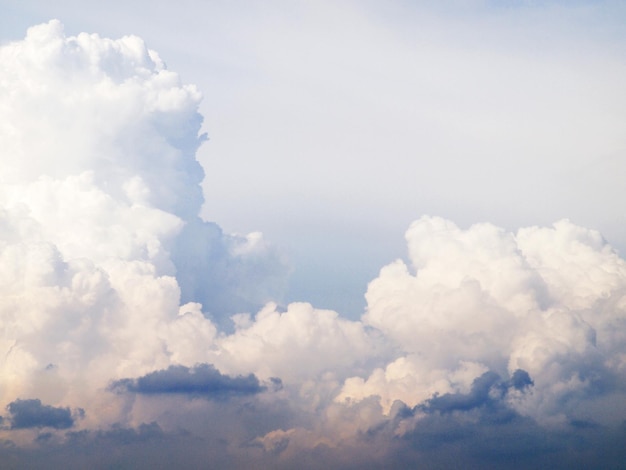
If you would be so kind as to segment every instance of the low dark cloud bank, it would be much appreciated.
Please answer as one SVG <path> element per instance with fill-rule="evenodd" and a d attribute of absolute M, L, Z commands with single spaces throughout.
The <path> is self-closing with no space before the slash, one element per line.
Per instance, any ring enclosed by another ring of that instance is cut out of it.
<path fill-rule="evenodd" d="M 10 403 L 7 408 L 10 415 L 11 429 L 45 428 L 66 429 L 71 428 L 74 424 L 76 415 L 82 417 L 84 413 L 83 409 L 79 409 L 73 414 L 70 408 L 55 407 L 47 405 L 43 405 L 39 399 L 19 399 Z"/>
<path fill-rule="evenodd" d="M 232 396 L 254 395 L 267 389 L 259 383 L 258 377 L 252 375 L 232 377 L 221 373 L 209 364 L 200 364 L 191 368 L 183 366 L 171 366 L 167 369 L 156 371 L 135 379 L 122 379 L 111 384 L 110 389 L 117 392 L 129 392 L 141 394 L 186 394 L 194 396 L 201 396 L 207 398 L 226 398 Z"/>
<path fill-rule="evenodd" d="M 35 447 L 23 448 L 5 440 L 0 447 L 0 458 L 7 468 L 83 468 L 107 469 L 112 468 L 207 468 L 312 469 L 331 468 L 354 469 L 400 469 L 411 468 L 442 469 L 458 468 L 469 469 L 586 469 L 590 468 L 621 469 L 626 455 L 622 445 L 626 438 L 626 424 L 616 427 L 574 424 L 565 428 L 552 429 L 541 426 L 532 419 L 520 415 L 507 404 L 507 395 L 518 391 L 511 380 L 504 380 L 489 371 L 475 380 L 471 390 L 465 394 L 447 394 L 435 396 L 412 409 L 400 402 L 395 403 L 389 417 L 382 417 L 379 424 L 365 429 L 353 439 L 318 440 L 301 447 L 297 445 L 297 433 L 283 433 L 276 447 L 265 449 L 253 440 L 227 439 L 228 429 L 242 412 L 250 418 L 264 410 L 259 402 L 255 412 L 232 409 L 223 420 L 209 419 L 210 413 L 201 417 L 213 431 L 200 434 L 184 429 L 166 430 L 155 422 L 143 423 L 134 427 L 117 424 L 106 430 L 65 431 L 63 440 L 54 439 L 50 433 L 42 432 L 34 441 Z M 364 401 L 353 407 L 354 416 L 372 413 L 371 404 Z M 282 413 L 286 416 L 294 411 L 285 403 Z M 532 386 L 526 384 L 522 393 L 532 393 Z"/>

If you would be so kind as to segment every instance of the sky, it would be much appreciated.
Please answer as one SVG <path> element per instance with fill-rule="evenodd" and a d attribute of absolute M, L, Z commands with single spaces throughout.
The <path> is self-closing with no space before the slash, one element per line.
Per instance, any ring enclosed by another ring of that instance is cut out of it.
<path fill-rule="evenodd" d="M 623 209 L 626 136 L 626 7 L 612 1 L 288 2 L 58 2 L 0 0 L 0 409 L 0 460 L 10 468 L 170 468 L 173 464 L 199 468 L 620 468 L 626 456 L 626 213 Z"/>

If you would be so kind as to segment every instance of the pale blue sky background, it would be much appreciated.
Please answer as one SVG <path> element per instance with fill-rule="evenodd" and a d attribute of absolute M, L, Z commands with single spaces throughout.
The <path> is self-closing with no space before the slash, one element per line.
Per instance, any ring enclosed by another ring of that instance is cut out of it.
<path fill-rule="evenodd" d="M 289 257 L 295 269 L 285 301 L 305 300 L 355 318 L 362 313 L 366 285 L 384 264 L 405 253 L 403 234 L 410 222 L 425 214 L 447 217 L 463 227 L 485 220 L 515 231 L 520 226 L 549 224 L 566 216 L 578 224 L 600 230 L 622 253 L 626 251 L 625 210 L 626 84 L 626 9 L 622 2 L 445 2 L 319 2 L 69 1 L 61 2 L 0 0 L 0 41 L 23 38 L 27 27 L 58 17 L 65 25 L 67 35 L 85 31 L 116 38 L 129 33 L 141 36 L 186 83 L 195 83 L 205 96 L 201 109 L 210 139 L 197 154 L 206 169 L 204 217 L 232 232 L 261 231 Z"/>

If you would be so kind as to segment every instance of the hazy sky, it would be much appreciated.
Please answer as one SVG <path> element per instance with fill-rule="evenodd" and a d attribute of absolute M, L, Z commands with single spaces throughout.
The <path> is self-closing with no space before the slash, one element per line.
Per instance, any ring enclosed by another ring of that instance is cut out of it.
<path fill-rule="evenodd" d="M 626 158 L 626 6 L 612 1 L 290 2 L 121 2 L 0 0 L 0 358 L 0 455 L 9 465 L 132 466 L 137 459 L 150 468 L 181 463 L 219 468 L 413 468 L 531 468 L 620 467 L 626 419 L 626 210 Z"/>

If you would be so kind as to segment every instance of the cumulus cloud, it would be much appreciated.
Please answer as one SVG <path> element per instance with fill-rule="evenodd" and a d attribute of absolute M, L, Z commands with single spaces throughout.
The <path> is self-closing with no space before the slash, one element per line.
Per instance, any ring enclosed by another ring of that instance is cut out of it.
<path fill-rule="evenodd" d="M 0 423 L 1 455 L 9 462 L 25 462 L 28 454 L 40 467 L 49 455 L 61 463 L 74 454 L 70 467 L 85 467 L 90 451 L 108 465 L 125 465 L 148 451 L 162 456 L 172 449 L 196 466 L 213 455 L 217 466 L 276 468 L 404 468 L 418 462 L 430 468 L 445 468 L 463 462 L 474 468 L 496 467 L 514 455 L 527 466 L 549 466 L 567 453 L 566 462 L 592 462 L 594 444 L 619 441 L 626 416 L 626 263 L 596 232 L 563 220 L 550 227 L 525 227 L 514 233 L 484 222 L 465 229 L 446 219 L 423 216 L 406 231 L 408 258 L 387 264 L 366 289 L 367 310 L 359 321 L 302 302 L 281 306 L 279 296 L 288 269 L 280 254 L 258 233 L 226 235 L 218 225 L 199 218 L 203 172 L 194 155 L 202 140 L 198 90 L 182 83 L 138 37 L 109 40 L 93 35 L 66 36 L 58 20 L 29 29 L 25 39 L 0 48 L 0 105 L 4 118 L 0 126 L 1 163 L 6 170 L 0 177 L 0 403 L 9 413 Z M 620 452 L 607 453 L 609 462 L 619 461 Z"/>
<path fill-rule="evenodd" d="M 229 314 L 259 308 L 270 298 L 278 298 L 288 268 L 279 254 L 259 234 L 231 235 L 197 216 L 204 199 L 200 185 L 204 172 L 194 154 L 206 137 L 200 133 L 202 118 L 197 110 L 201 96 L 194 86 L 184 84 L 140 38 L 130 36 L 114 40 L 84 33 L 67 37 L 60 22 L 55 20 L 29 29 L 25 39 L 0 47 L 1 68 L 0 105 L 4 118 L 0 128 L 3 172 L 0 178 L 0 282 L 3 334 L 0 343 L 2 376 L 6 379 L 0 389 L 0 400 L 5 404 L 19 396 L 36 394 L 43 387 L 41 398 L 58 404 L 63 398 L 87 403 L 89 393 L 113 379 L 144 374 L 176 363 L 190 365 L 203 362 L 219 327 L 229 326 Z"/>
<path fill-rule="evenodd" d="M 334 311 L 318 309 L 307 303 L 291 303 L 284 312 L 274 303 L 269 303 L 253 317 L 246 314 L 234 316 L 235 330 L 232 334 L 216 340 L 220 352 L 216 359 L 220 367 L 240 373 L 250 369 L 263 378 L 278 377 L 287 383 L 299 383 L 303 381 L 325 377 L 329 380 L 341 380 L 357 368 L 364 368 L 373 363 L 377 363 L 388 354 L 386 342 L 377 331 L 367 328 L 361 323 L 342 318 Z"/>
<path fill-rule="evenodd" d="M 74 424 L 76 416 L 84 416 L 84 410 L 78 409 L 73 413 L 69 408 L 55 407 L 47 405 L 43 405 L 39 399 L 19 399 L 8 404 L 7 409 L 10 415 L 11 429 L 17 429 L 40 428 L 47 427 L 57 429 L 64 429 L 71 428 Z"/>
<path fill-rule="evenodd" d="M 227 308 L 229 296 L 247 302 L 244 308 L 256 307 L 279 294 L 285 270 L 284 262 L 260 235 L 234 236 L 223 234 L 217 225 L 200 220 L 197 216 L 204 199 L 200 185 L 205 172 L 195 157 L 195 151 L 207 136 L 200 134 L 202 119 L 197 109 L 202 96 L 194 86 L 181 84 L 178 75 L 166 69 L 163 61 L 138 38 L 131 36 L 113 40 L 83 33 L 75 37 L 66 37 L 58 20 L 30 29 L 25 40 L 2 47 L 3 77 L 1 107 L 5 117 L 0 134 L 3 149 L 2 202 L 6 210 L 21 208 L 23 215 L 32 218 L 40 237 L 56 246 L 65 258 L 87 258 L 98 263 L 111 258 L 148 261 L 156 267 L 159 274 L 177 274 L 185 301 L 200 301 L 218 317 Z M 216 276 L 215 271 L 228 272 L 228 276 Z M 202 296 L 202 286 L 211 294 Z M 219 297 L 214 306 L 210 300 Z"/>
<path fill-rule="evenodd" d="M 518 369 L 527 372 L 535 384 L 533 395 L 519 399 L 516 407 L 539 420 L 563 417 L 563 402 L 575 396 L 593 395 L 611 381 L 623 382 L 624 318 L 624 289 L 626 285 L 626 264 L 598 233 L 562 220 L 550 228 L 525 228 L 513 234 L 489 224 L 477 224 L 464 231 L 449 221 L 435 217 L 424 217 L 412 224 L 406 234 L 411 265 L 397 261 L 383 268 L 379 277 L 370 283 L 367 294 L 368 306 L 363 322 L 382 330 L 405 354 L 365 378 L 355 377 L 346 381 L 341 397 L 347 400 L 378 394 L 388 407 L 398 398 L 413 407 L 434 393 L 457 393 L 466 391 L 474 378 L 488 370 L 520 381 Z"/>
<path fill-rule="evenodd" d="M 210 398 L 226 398 L 230 396 L 253 395 L 266 390 L 254 375 L 232 377 L 222 374 L 210 364 L 201 364 L 190 368 L 182 366 L 170 366 L 168 369 L 152 372 L 136 379 L 122 379 L 114 382 L 110 387 L 113 391 L 146 394 L 185 394 Z"/>

